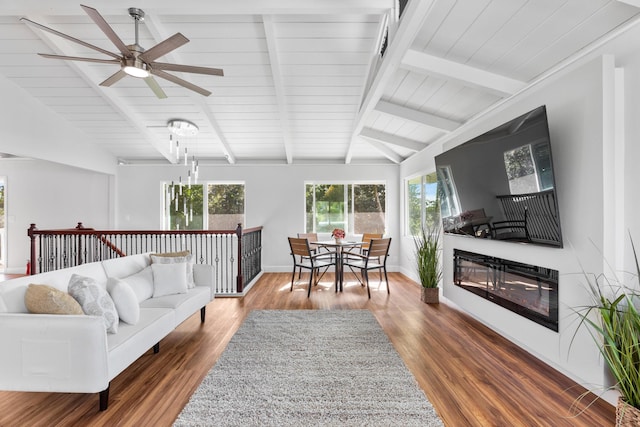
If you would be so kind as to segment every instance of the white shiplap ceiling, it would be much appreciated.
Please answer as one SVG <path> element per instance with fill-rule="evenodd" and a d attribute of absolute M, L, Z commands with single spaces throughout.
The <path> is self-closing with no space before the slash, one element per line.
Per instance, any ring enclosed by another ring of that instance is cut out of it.
<path fill-rule="evenodd" d="M 78 5 L 66 0 L 0 1 L 0 74 L 87 135 L 87 140 L 127 162 L 146 161 L 175 162 L 175 155 L 169 151 L 168 119 L 183 118 L 199 125 L 199 136 L 181 141 L 198 159 L 234 163 L 306 163 L 310 162 L 375 163 L 399 162 L 536 80 L 541 75 L 619 28 L 638 19 L 640 10 L 628 0 L 410 0 L 399 22 L 394 0 L 212 0 L 96 1 L 86 4 L 97 9 L 126 44 L 134 42 L 134 24 L 126 9 L 138 6 L 147 13 L 140 29 L 140 44 L 147 49 L 179 31 L 191 41 L 158 61 L 225 69 L 225 77 L 185 74 L 179 76 L 214 93 L 208 98 L 169 82 L 157 79 L 169 98 L 157 99 L 143 81 L 128 76 L 108 89 L 97 85 L 119 69 L 117 65 L 62 61 L 38 57 L 37 52 L 103 58 L 100 53 L 25 24 L 20 18 L 25 17 L 107 50 L 118 51 Z M 384 56 L 378 55 L 384 29 L 389 28 L 389 44 Z"/>

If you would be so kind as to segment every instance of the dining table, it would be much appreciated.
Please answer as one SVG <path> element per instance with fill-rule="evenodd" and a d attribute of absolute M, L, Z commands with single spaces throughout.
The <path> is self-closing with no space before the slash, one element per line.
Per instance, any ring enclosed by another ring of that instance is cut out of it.
<path fill-rule="evenodd" d="M 345 254 L 345 249 L 359 247 L 367 243 L 368 242 L 358 241 L 342 240 L 338 241 L 334 240 L 328 240 L 324 241 L 320 241 L 308 242 L 311 244 L 318 245 L 316 246 L 335 250 L 336 261 L 335 266 L 335 282 L 336 292 L 343 291 L 343 265 Z"/>

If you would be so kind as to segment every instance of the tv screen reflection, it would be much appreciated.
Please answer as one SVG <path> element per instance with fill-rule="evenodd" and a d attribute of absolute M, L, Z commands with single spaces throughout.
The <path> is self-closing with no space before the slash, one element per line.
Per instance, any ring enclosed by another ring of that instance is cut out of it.
<path fill-rule="evenodd" d="M 522 243 L 530 243 L 562 247 L 562 243 L 547 117 L 545 106 L 541 106 L 436 157 L 438 184 L 438 199 L 445 233 Z"/>

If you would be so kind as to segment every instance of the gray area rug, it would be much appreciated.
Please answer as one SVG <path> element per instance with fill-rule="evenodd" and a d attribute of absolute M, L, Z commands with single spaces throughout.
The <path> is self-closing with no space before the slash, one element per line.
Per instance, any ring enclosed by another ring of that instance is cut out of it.
<path fill-rule="evenodd" d="M 442 422 L 372 314 L 365 310 L 266 310 L 251 312 L 234 336 L 216 364 L 207 375 L 176 420 L 175 426 L 401 426 L 443 426 Z"/>

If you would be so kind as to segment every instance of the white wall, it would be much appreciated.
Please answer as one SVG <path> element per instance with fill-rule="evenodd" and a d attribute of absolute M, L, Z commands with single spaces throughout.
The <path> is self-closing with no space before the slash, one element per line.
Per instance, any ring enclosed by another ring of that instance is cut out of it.
<path fill-rule="evenodd" d="M 344 182 L 384 181 L 387 186 L 387 234 L 396 240 L 399 235 L 399 200 L 396 190 L 399 186 L 397 165 L 377 166 L 355 165 L 288 165 L 248 166 L 238 165 L 208 166 L 200 163 L 199 181 L 241 181 L 245 182 L 246 222 L 245 227 L 263 226 L 262 242 L 263 246 L 262 254 L 263 270 L 268 271 L 291 271 L 291 260 L 287 237 L 304 231 L 305 192 L 304 181 Z M 139 166 L 120 166 L 117 179 L 118 202 L 116 227 L 122 229 L 157 229 L 161 227 L 161 181 L 176 180 L 180 174 L 184 175 L 185 166 Z M 399 261 L 399 249 L 392 240 L 391 255 L 388 262 L 390 271 Z"/>
<path fill-rule="evenodd" d="M 22 159 L 1 159 L 0 164 L 0 176 L 6 176 L 5 198 L 7 222 L 7 272 L 24 273 L 27 260 L 30 255 L 30 242 L 26 232 L 32 222 L 40 229 L 61 228 L 72 228 L 80 221 L 86 226 L 102 230 L 111 226 L 110 218 L 113 214 L 111 198 L 112 187 L 111 176 L 45 161 Z"/>
<path fill-rule="evenodd" d="M 609 189 L 603 188 L 603 182 L 607 182 L 609 170 L 603 166 L 603 151 L 610 145 L 611 130 L 606 124 L 607 110 L 613 99 L 612 87 L 614 66 L 612 57 L 600 57 L 563 75 L 559 74 L 506 103 L 442 144 L 446 150 L 540 105 L 546 104 L 547 108 L 564 247 L 559 249 L 449 235 L 445 236 L 443 252 L 444 268 L 443 295 L 492 328 L 588 387 L 599 387 L 607 382 L 597 348 L 584 329 L 580 330 L 570 350 L 569 346 L 576 328 L 574 308 L 588 302 L 585 286 L 578 261 L 595 273 L 603 271 L 603 259 L 597 248 L 603 248 L 603 236 L 611 225 L 604 224 L 605 212 L 604 199 Z M 466 250 L 556 269 L 560 271 L 559 292 L 559 333 L 554 332 L 462 289 L 453 285 L 453 248 Z M 410 176 L 418 171 L 429 172 L 434 171 L 433 157 L 443 148 L 436 146 L 401 165 L 401 177 Z M 412 269 L 410 262 L 402 265 L 403 271 Z"/>

